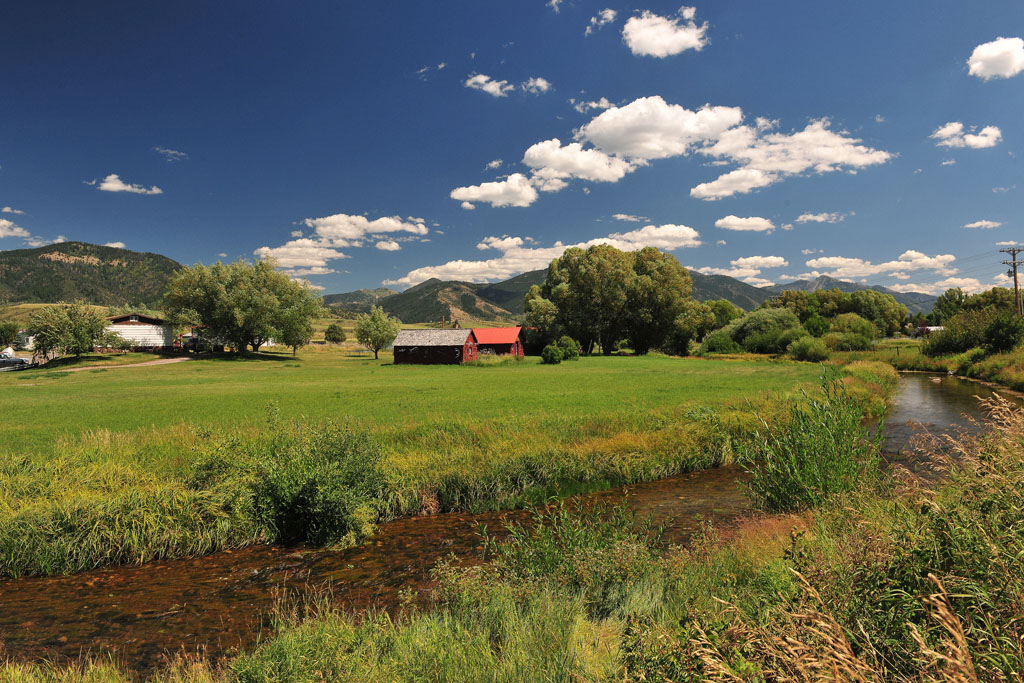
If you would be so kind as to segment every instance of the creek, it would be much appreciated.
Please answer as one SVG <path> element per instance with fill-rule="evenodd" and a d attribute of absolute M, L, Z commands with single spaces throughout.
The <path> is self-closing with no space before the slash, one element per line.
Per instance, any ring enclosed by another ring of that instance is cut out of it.
<path fill-rule="evenodd" d="M 374 538 L 360 546 L 339 551 L 306 548 L 259 546 L 190 559 L 153 562 L 142 566 L 113 568 L 62 576 L 0 581 L 0 659 L 65 661 L 85 655 L 112 656 L 126 669 L 144 673 L 160 665 L 168 654 L 182 653 L 220 657 L 252 646 L 270 631 L 269 613 L 282 596 L 328 587 L 334 603 L 352 610 L 396 608 L 402 591 L 429 592 L 431 567 L 450 554 L 463 562 L 480 562 L 480 525 L 493 533 L 509 522 L 528 521 L 531 511 L 477 513 L 451 513 L 398 519 L 380 525 Z M 664 526 L 666 540 L 683 544 L 703 520 L 724 526 L 751 512 L 750 504 L 738 485 L 744 475 L 740 467 L 733 465 L 675 476 L 649 483 L 577 496 L 581 504 L 626 501 L 640 515 Z M 935 435 L 959 428 L 976 428 L 968 418 L 981 416 L 977 398 L 993 395 L 988 387 L 951 377 L 904 374 L 885 421 L 886 452 L 896 458 L 922 426 Z"/>

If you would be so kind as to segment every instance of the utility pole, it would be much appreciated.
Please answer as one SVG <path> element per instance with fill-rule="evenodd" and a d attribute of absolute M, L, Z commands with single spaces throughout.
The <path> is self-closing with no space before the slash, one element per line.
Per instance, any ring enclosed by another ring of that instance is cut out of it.
<path fill-rule="evenodd" d="M 1014 283 L 1015 310 L 1019 316 L 1024 316 L 1024 310 L 1022 310 L 1021 299 L 1018 276 L 1018 266 L 1024 265 L 1024 261 L 1019 261 L 1017 257 L 1019 253 L 1024 252 L 1024 247 L 1010 247 L 999 250 L 1002 253 L 1010 254 L 1012 260 L 1008 261 L 1003 261 L 1002 263 L 1012 267 L 1008 274 L 1012 275 Z"/>

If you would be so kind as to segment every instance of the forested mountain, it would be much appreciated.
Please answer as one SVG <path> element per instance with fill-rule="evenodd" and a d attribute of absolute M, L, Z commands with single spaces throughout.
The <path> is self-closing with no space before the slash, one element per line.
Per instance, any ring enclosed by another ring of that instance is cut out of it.
<path fill-rule="evenodd" d="M 0 303 L 47 303 L 80 300 L 97 305 L 119 305 L 142 304 L 155 307 L 160 303 L 170 277 L 182 265 L 165 256 L 79 242 L 67 242 L 36 248 L 0 251 Z"/>
<path fill-rule="evenodd" d="M 898 302 L 907 306 L 908 312 L 912 315 L 919 312 L 930 313 L 936 299 L 933 295 L 917 292 L 901 293 L 882 286 L 869 286 L 848 281 L 840 280 L 823 275 L 813 280 L 801 280 L 762 288 L 773 296 L 787 290 L 814 291 L 825 289 L 833 289 L 837 288 L 844 292 L 851 292 L 863 290 L 872 290 L 893 296 Z"/>

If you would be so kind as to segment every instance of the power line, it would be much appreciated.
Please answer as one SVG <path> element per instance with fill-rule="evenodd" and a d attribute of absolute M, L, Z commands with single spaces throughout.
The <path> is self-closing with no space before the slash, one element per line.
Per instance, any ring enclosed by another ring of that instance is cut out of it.
<path fill-rule="evenodd" d="M 1004 264 L 1010 266 L 1014 283 L 1014 291 L 1015 309 L 1019 317 L 1023 315 L 1021 305 L 1021 300 L 1018 277 L 1018 265 L 1024 265 L 1024 262 L 1018 261 L 1017 257 L 1019 253 L 1024 252 L 1024 247 L 1010 247 L 1008 248 L 1000 249 L 1000 253 L 1005 253 L 1011 255 L 1011 260 L 1001 262 Z"/>

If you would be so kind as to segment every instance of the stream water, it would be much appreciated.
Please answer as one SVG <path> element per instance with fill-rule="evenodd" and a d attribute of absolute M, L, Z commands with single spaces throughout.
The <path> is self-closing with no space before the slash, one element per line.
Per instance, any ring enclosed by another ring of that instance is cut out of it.
<path fill-rule="evenodd" d="M 111 654 L 127 669 L 141 672 L 157 667 L 168 653 L 182 652 L 221 656 L 253 645 L 268 628 L 267 615 L 282 592 L 329 587 L 335 603 L 354 609 L 395 607 L 402 589 L 422 591 L 430 587 L 430 567 L 450 553 L 465 562 L 480 561 L 478 527 L 485 524 L 492 533 L 509 521 L 527 520 L 529 511 L 474 514 L 453 513 L 398 519 L 381 525 L 373 539 L 361 546 L 341 551 L 261 546 L 192 559 L 155 562 L 140 566 L 91 571 L 67 576 L 0 581 L 0 659 L 31 660 L 46 658 L 60 661 L 85 655 Z M 726 525 L 751 510 L 737 483 L 744 476 L 737 466 L 727 466 L 629 487 L 625 498 L 638 513 L 666 526 L 667 540 L 683 543 L 703 519 Z M 980 416 L 977 398 L 992 395 L 988 387 L 954 378 L 904 374 L 886 420 L 887 452 L 894 453 L 904 448 L 921 424 L 934 434 L 955 426 L 970 427 L 966 416 Z M 578 497 L 582 503 L 623 500 L 626 489 L 616 489 Z"/>

